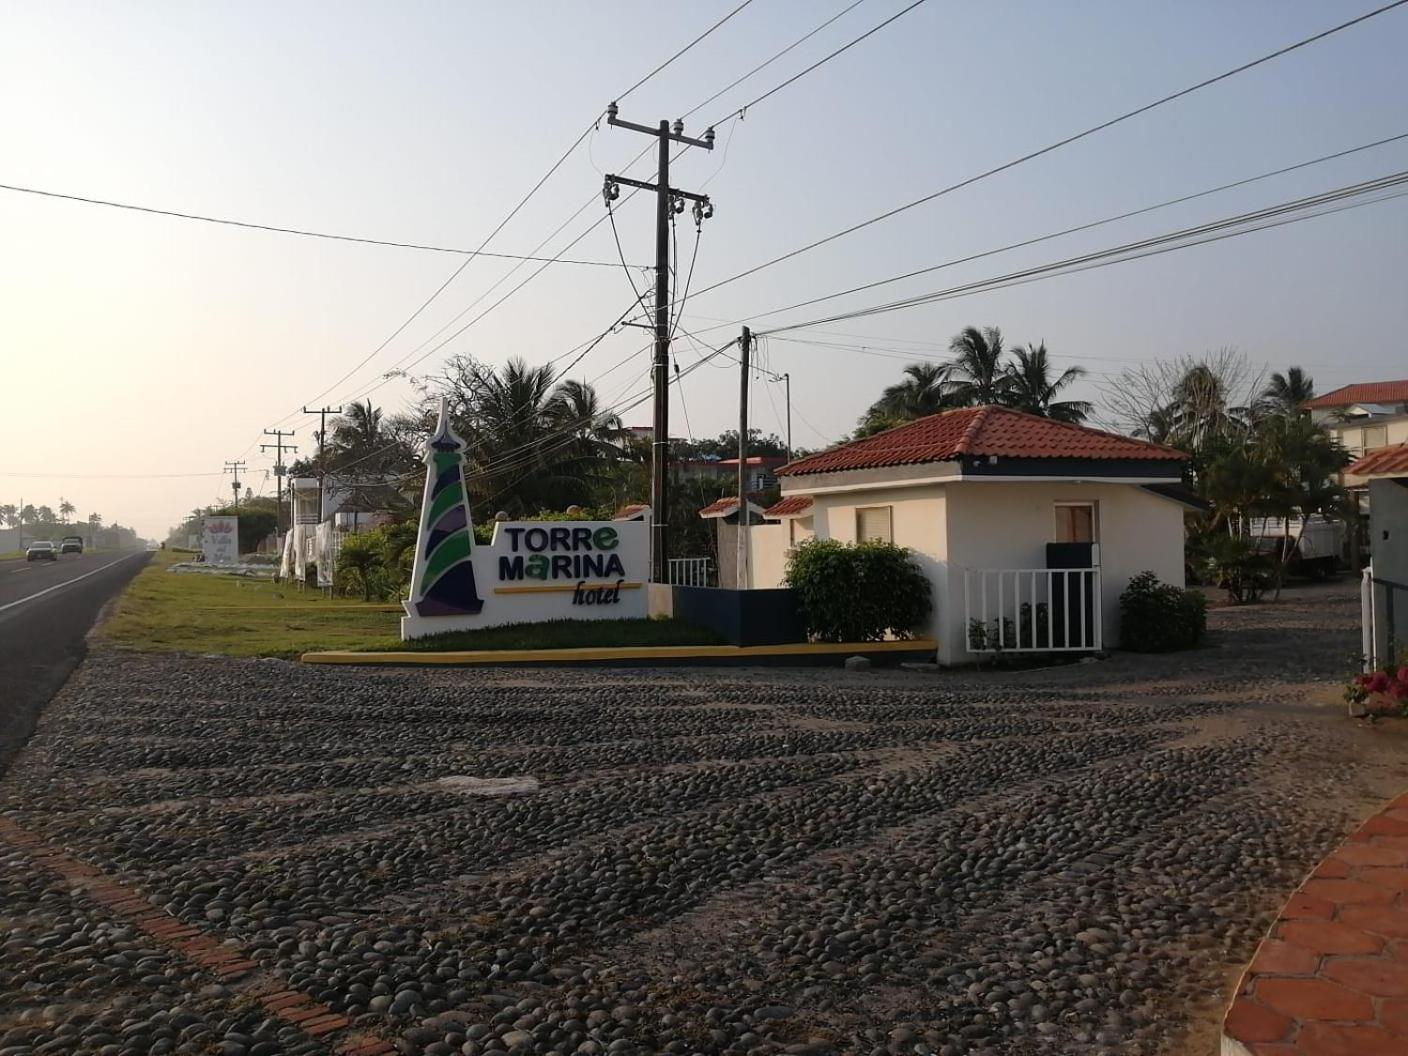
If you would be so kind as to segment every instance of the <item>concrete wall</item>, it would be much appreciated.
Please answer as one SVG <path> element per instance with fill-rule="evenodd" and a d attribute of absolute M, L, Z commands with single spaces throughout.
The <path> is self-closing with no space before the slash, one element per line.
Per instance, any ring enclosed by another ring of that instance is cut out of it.
<path fill-rule="evenodd" d="M 1370 508 L 1370 535 L 1373 554 L 1372 566 L 1375 579 L 1408 584 L 1408 480 L 1377 479 L 1369 482 Z M 1373 589 L 1376 614 L 1376 655 L 1384 660 L 1397 659 L 1396 652 L 1408 646 L 1408 590 L 1393 590 L 1377 583 Z M 1390 631 L 1394 640 L 1391 648 Z"/>
<path fill-rule="evenodd" d="M 950 602 L 942 630 L 941 653 L 942 662 L 961 662 L 967 657 L 964 620 L 964 568 L 1045 568 L 1045 545 L 1055 540 L 1055 503 L 1060 502 L 1096 502 L 1102 588 L 1103 636 L 1106 647 L 1115 647 L 1119 640 L 1118 599 L 1132 577 L 1145 570 L 1153 570 L 1162 581 L 1182 586 L 1184 581 L 1183 507 L 1129 484 L 994 483 L 966 481 L 948 486 L 948 547 L 949 567 L 946 588 Z"/>

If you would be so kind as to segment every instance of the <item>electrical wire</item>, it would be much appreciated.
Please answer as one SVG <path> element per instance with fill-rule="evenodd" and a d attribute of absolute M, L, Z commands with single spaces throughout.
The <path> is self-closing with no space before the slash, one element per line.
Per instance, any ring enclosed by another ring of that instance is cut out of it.
<path fill-rule="evenodd" d="M 752 0 L 744 0 L 703 32 L 626 90 L 615 97 L 617 102 L 622 101 L 640 87 L 717 30 L 751 4 Z"/>
<path fill-rule="evenodd" d="M 723 120 L 728 120 L 734 117 L 743 118 L 749 110 L 850 49 L 921 5 L 926 0 L 914 0 L 910 4 L 864 33 L 838 48 L 791 77 L 765 92 L 736 110 Z"/>
<path fill-rule="evenodd" d="M 14 185 L 0 183 L 0 190 L 173 218 L 252 230 L 343 242 L 476 257 L 523 261 L 537 261 L 549 258 L 456 247 L 378 239 L 228 219 L 119 202 Z M 563 258 L 556 258 L 554 263 L 588 266 L 614 266 L 613 262 Z"/>
<path fill-rule="evenodd" d="M 682 119 L 688 118 L 787 54 L 828 27 L 866 0 L 853 0 L 853 2 L 806 34 L 753 68 L 682 115 Z"/>
<path fill-rule="evenodd" d="M 1397 134 L 1219 185 L 1099 219 L 909 271 L 903 273 L 805 300 L 701 329 L 700 333 L 738 325 L 898 282 L 1097 228 L 1220 193 L 1408 139 L 1408 131 Z M 857 336 L 864 339 L 864 335 L 836 335 L 841 336 Z"/>
<path fill-rule="evenodd" d="M 696 297 L 710 292 L 922 205 L 1053 152 L 1179 99 L 1279 58 L 1404 5 L 1408 0 L 1393 0 L 1377 8 L 1210 77 L 1003 163 L 826 236 L 714 283 L 697 292 Z M 795 77 L 736 111 L 739 116 L 749 108 L 793 81 Z"/>
<path fill-rule="evenodd" d="M 1036 279 L 1122 262 L 1236 236 L 1398 197 L 1393 195 L 1333 208 L 1335 203 L 1399 186 L 1408 183 L 1408 170 L 1299 199 L 1090 253 L 942 290 L 759 332 L 759 336 L 780 334 L 795 329 L 879 314 L 1027 282 Z M 1333 206 L 1317 212 L 1316 207 Z"/>

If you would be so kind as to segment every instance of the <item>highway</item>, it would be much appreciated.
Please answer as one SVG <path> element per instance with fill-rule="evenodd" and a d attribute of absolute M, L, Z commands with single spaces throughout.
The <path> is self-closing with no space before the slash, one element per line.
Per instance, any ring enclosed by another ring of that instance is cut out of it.
<path fill-rule="evenodd" d="M 41 709 L 85 654 L 85 637 L 105 604 L 148 562 L 148 552 L 63 554 L 57 562 L 14 560 L 0 561 L 0 773 L 4 772 L 12 755 L 28 736 Z"/>

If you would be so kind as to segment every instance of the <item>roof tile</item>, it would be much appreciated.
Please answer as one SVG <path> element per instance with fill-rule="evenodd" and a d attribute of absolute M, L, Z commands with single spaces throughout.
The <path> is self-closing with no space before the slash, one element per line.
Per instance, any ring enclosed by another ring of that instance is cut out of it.
<path fill-rule="evenodd" d="M 1345 468 L 1344 472 L 1348 475 L 1361 476 L 1408 476 L 1408 444 L 1401 444 L 1374 450 L 1366 454 Z"/>
<path fill-rule="evenodd" d="M 1402 380 L 1351 384 L 1341 387 L 1307 402 L 1304 406 L 1309 409 L 1328 409 L 1364 403 L 1373 404 L 1391 404 L 1408 402 L 1408 379 Z"/>
<path fill-rule="evenodd" d="M 810 510 L 813 504 L 813 498 L 809 496 L 788 496 L 764 511 L 764 517 L 774 518 L 788 516 L 797 516 L 805 513 Z"/>
<path fill-rule="evenodd" d="M 794 462 L 778 471 L 783 476 L 950 461 L 963 455 L 1023 458 L 1183 461 L 1188 457 L 1184 453 L 1162 445 L 995 406 L 985 406 L 951 411 L 923 418 Z"/>

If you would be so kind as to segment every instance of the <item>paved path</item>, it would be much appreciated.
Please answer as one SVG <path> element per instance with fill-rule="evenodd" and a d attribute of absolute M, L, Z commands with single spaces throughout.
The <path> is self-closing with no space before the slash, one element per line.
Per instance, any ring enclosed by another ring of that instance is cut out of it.
<path fill-rule="evenodd" d="M 1209 644 L 1194 652 L 1024 672 L 358 670 L 253 660 L 95 652 L 45 711 L 35 736 L 0 784 L 0 905 L 6 906 L 0 976 L 0 1051 L 311 1056 L 394 1047 L 405 1056 L 600 1054 L 1043 1056 L 1188 1056 L 1213 1052 L 1234 978 L 1295 886 L 1384 796 L 1408 786 L 1402 729 L 1349 722 L 1338 693 L 1355 640 L 1352 585 L 1255 609 L 1215 611 Z"/>
<path fill-rule="evenodd" d="M 85 654 L 85 637 L 100 610 L 141 569 L 150 556 L 143 552 L 63 554 L 57 562 L 28 562 L 23 559 L 0 561 L 0 773 L 31 731 L 37 714 Z"/>

